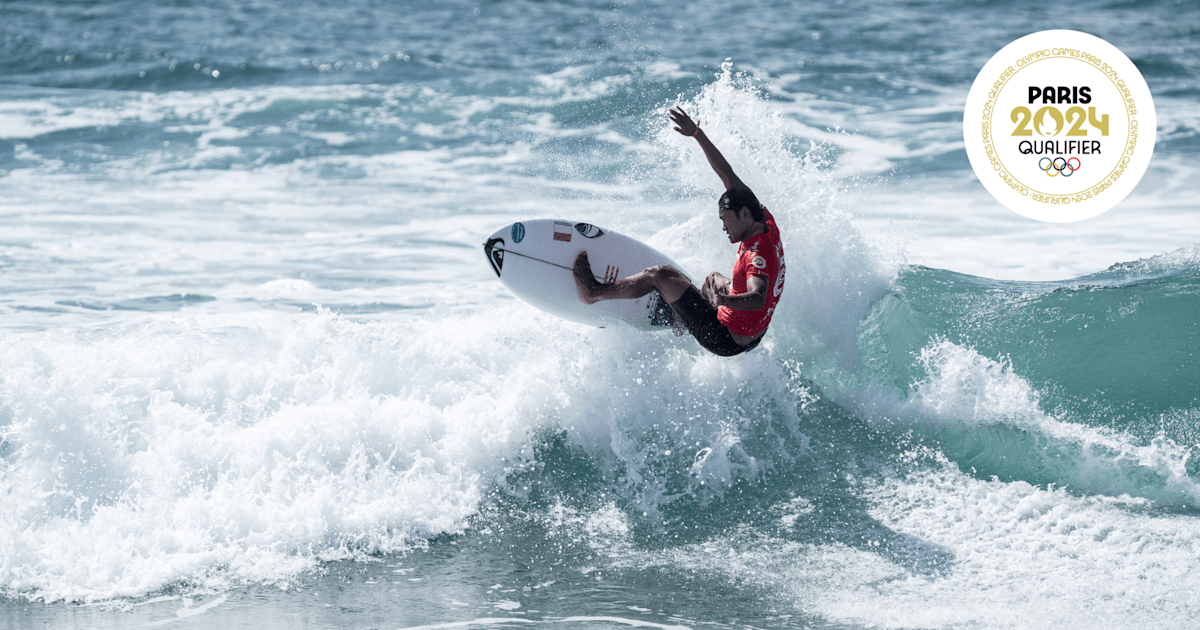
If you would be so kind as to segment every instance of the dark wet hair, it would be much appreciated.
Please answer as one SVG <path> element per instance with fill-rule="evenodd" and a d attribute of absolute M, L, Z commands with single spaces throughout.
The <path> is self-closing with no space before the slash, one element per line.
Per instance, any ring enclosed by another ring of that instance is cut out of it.
<path fill-rule="evenodd" d="M 752 191 L 744 187 L 736 187 L 726 191 L 721 197 L 718 203 L 719 209 L 729 209 L 737 213 L 744 207 L 749 209 L 752 219 L 756 222 L 762 222 L 764 218 L 763 208 Z"/>

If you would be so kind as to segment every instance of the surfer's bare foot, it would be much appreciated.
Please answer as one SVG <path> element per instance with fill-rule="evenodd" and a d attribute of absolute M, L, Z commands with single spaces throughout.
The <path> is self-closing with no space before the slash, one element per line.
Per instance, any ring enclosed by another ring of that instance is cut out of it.
<path fill-rule="evenodd" d="M 591 268 L 589 260 L 586 252 L 581 252 L 576 258 L 573 271 L 575 282 L 581 301 L 589 305 L 602 300 L 600 294 L 604 286 L 596 280 Z"/>

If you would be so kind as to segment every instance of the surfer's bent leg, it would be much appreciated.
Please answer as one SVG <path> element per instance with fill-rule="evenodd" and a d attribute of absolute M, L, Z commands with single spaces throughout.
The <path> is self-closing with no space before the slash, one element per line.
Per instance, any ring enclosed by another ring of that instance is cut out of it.
<path fill-rule="evenodd" d="M 719 356 L 732 356 L 752 349 L 758 345 L 760 338 L 745 345 L 739 345 L 732 337 L 728 329 L 718 321 L 715 309 L 687 279 L 682 273 L 672 267 L 664 265 L 652 267 L 612 283 L 600 283 L 593 274 L 585 251 L 577 257 L 574 267 L 575 281 L 581 300 L 589 304 L 610 299 L 637 299 L 657 289 L 702 347 Z"/>
<path fill-rule="evenodd" d="M 574 267 L 574 276 L 578 292 L 582 301 L 589 304 L 609 299 L 637 299 L 657 289 L 667 303 L 676 302 L 688 288 L 694 289 L 689 280 L 673 267 L 662 265 L 651 267 L 611 283 L 604 284 L 597 281 L 592 271 L 586 252 L 581 252 L 576 260 Z"/>

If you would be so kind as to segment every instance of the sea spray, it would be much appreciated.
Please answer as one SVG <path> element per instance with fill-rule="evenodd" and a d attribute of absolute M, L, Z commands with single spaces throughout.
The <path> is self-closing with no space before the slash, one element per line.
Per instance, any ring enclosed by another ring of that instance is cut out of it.
<path fill-rule="evenodd" d="M 776 356 L 804 361 L 812 371 L 848 369 L 858 365 L 857 326 L 873 302 L 893 287 L 898 252 L 881 252 L 866 240 L 842 204 L 842 197 L 852 180 L 833 172 L 838 138 L 806 138 L 772 101 L 764 99 L 755 82 L 725 61 L 714 81 L 704 86 L 699 95 L 680 104 L 700 124 L 737 173 L 776 217 L 785 251 L 787 267 L 786 283 L 771 330 L 780 340 L 775 349 Z M 720 182 L 694 140 L 681 137 L 664 123 L 655 140 L 678 166 L 678 175 L 692 191 L 696 217 L 664 231 L 651 242 L 662 248 L 678 247 L 678 253 L 663 249 L 697 272 L 732 268 L 734 251 L 715 228 L 715 201 L 721 195 Z M 712 238 L 695 237 L 695 232 L 712 232 Z"/>

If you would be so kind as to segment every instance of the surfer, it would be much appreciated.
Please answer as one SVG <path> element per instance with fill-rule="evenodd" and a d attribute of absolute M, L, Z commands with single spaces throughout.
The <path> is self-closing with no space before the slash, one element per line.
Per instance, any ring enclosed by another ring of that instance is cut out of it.
<path fill-rule="evenodd" d="M 669 113 L 676 132 L 695 138 L 726 189 L 718 203 L 718 216 L 731 243 L 741 243 L 731 279 L 713 271 L 699 290 L 678 270 L 668 265 L 651 267 L 611 283 L 599 283 L 593 273 L 585 250 L 574 262 L 574 278 L 581 300 L 588 304 L 611 299 L 635 299 L 657 290 L 703 347 L 719 356 L 733 356 L 750 350 L 758 345 L 766 331 L 783 288 L 785 271 L 784 258 L 779 232 L 772 216 L 734 172 L 729 164 L 700 128 L 679 106 Z"/>

